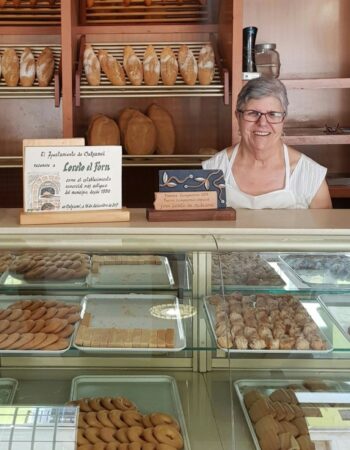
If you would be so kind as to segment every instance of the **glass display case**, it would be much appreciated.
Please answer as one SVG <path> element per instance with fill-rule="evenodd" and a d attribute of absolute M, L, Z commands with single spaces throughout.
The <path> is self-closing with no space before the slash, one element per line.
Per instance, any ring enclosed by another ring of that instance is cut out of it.
<path fill-rule="evenodd" d="M 141 446 L 155 437 L 153 428 L 175 419 L 182 433 L 170 437 L 173 448 L 212 450 L 290 448 L 312 448 L 311 439 L 319 449 L 343 444 L 349 436 L 346 418 L 350 402 L 349 313 L 348 256 L 350 241 L 347 230 L 331 236 L 327 228 L 300 232 L 249 229 L 242 226 L 206 227 L 152 225 L 135 221 L 127 225 L 100 225 L 19 227 L 7 211 L 0 228 L 0 348 L 1 356 L 0 415 L 11 416 L 6 406 L 23 415 L 23 408 L 34 408 L 50 420 L 58 407 L 70 408 L 69 417 L 74 418 L 74 407 L 80 406 L 80 415 L 76 416 L 78 447 L 84 449 L 95 443 L 105 450 L 108 443 L 138 440 Z M 139 411 L 123 415 L 113 431 L 117 415 L 127 401 Z M 2 443 L 11 438 L 0 424 Z M 44 423 L 33 421 L 40 428 Z"/>

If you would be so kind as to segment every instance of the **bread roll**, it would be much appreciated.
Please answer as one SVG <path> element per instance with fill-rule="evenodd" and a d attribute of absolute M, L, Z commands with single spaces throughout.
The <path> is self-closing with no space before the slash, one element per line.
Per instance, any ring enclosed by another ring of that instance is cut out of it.
<path fill-rule="evenodd" d="M 36 69 L 38 82 L 40 87 L 45 87 L 49 85 L 52 79 L 54 72 L 54 57 L 51 48 L 47 47 L 39 54 L 37 61 Z"/>
<path fill-rule="evenodd" d="M 156 142 L 157 134 L 155 126 L 150 118 L 137 111 L 132 114 L 132 115 L 127 124 L 125 136 L 125 148 L 128 154 L 133 155 L 149 155 L 154 153 L 156 146 Z"/>
<path fill-rule="evenodd" d="M 123 69 L 120 63 L 111 55 L 105 50 L 99 50 L 98 54 L 98 58 L 101 66 L 102 71 L 104 72 L 108 79 L 113 85 L 117 86 L 121 86 L 125 85 L 125 74 Z"/>
<path fill-rule="evenodd" d="M 138 111 L 137 109 L 131 108 L 126 108 L 121 111 L 121 112 L 118 119 L 118 123 L 120 131 L 122 144 L 124 147 L 125 138 L 125 134 L 127 126 L 127 124 L 133 113 Z"/>
<path fill-rule="evenodd" d="M 164 85 L 170 86 L 175 84 L 178 72 L 178 63 L 176 57 L 174 53 L 170 47 L 165 47 L 162 51 L 160 58 L 161 70 L 161 77 Z"/>
<path fill-rule="evenodd" d="M 143 61 L 144 81 L 146 85 L 153 86 L 157 85 L 159 81 L 160 75 L 160 63 L 154 48 L 151 44 L 146 49 L 144 55 Z"/>
<path fill-rule="evenodd" d="M 130 46 L 126 46 L 124 49 L 124 56 L 123 63 L 125 71 L 132 85 L 138 86 L 142 84 L 143 78 L 143 68 L 142 64 L 140 60 L 134 52 L 133 48 Z"/>
<path fill-rule="evenodd" d="M 198 74 L 198 66 L 195 58 L 190 48 L 186 44 L 182 44 L 179 49 L 178 56 L 179 67 L 181 75 L 184 81 L 188 85 L 194 85 L 196 82 Z"/>
<path fill-rule="evenodd" d="M 20 68 L 19 64 L 19 60 L 16 53 L 14 49 L 10 48 L 6 48 L 3 54 L 2 61 L 2 72 L 6 85 L 10 87 L 14 87 L 18 85 Z"/>
<path fill-rule="evenodd" d="M 100 85 L 100 80 L 101 70 L 100 63 L 91 45 L 86 43 L 85 47 L 83 59 L 84 70 L 86 75 L 87 80 L 89 85 L 96 86 Z"/>
<path fill-rule="evenodd" d="M 20 82 L 21 86 L 25 87 L 29 87 L 33 85 L 35 78 L 36 69 L 35 66 L 35 59 L 33 54 L 30 48 L 26 47 L 23 51 L 20 58 Z"/>
<path fill-rule="evenodd" d="M 88 144 L 93 146 L 100 145 L 120 145 L 120 134 L 118 126 L 114 120 L 104 115 L 100 114 L 101 115 L 94 116 L 90 122 L 88 130 L 88 137 L 87 135 Z"/>
<path fill-rule="evenodd" d="M 172 117 L 166 110 L 155 104 L 152 104 L 148 109 L 147 113 L 148 117 L 152 120 L 157 130 L 156 151 L 157 154 L 166 155 L 174 154 L 176 141 L 175 129 Z"/>
<path fill-rule="evenodd" d="M 198 60 L 198 77 L 200 85 L 208 85 L 212 82 L 214 75 L 215 61 L 215 57 L 213 49 L 210 44 L 206 44 L 201 48 Z"/>

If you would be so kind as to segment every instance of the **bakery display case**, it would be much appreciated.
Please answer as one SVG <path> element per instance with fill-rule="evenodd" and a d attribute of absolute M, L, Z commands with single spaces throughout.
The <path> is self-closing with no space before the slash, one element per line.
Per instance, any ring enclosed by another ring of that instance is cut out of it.
<path fill-rule="evenodd" d="M 2 211 L 0 233 L 1 261 L 0 326 L 1 378 L 5 403 L 15 408 L 30 407 L 50 409 L 68 404 L 81 407 L 79 440 L 102 440 L 100 447 L 125 438 L 119 427 L 106 431 L 98 425 L 99 417 L 106 425 L 119 396 L 128 399 L 140 411 L 130 414 L 136 422 L 141 420 L 143 428 L 152 428 L 146 418 L 159 411 L 179 424 L 183 448 L 197 450 L 266 449 L 266 439 L 278 449 L 291 444 L 298 448 L 313 448 L 310 439 L 316 442 L 316 448 L 339 444 L 347 435 L 346 421 L 340 419 L 331 426 L 330 417 L 344 418 L 349 405 L 349 288 L 346 279 L 347 255 L 350 245 L 346 212 L 282 211 L 278 222 L 266 212 L 239 212 L 236 223 L 165 224 L 147 224 L 142 211 L 133 210 L 131 223 L 68 226 L 17 226 L 15 211 Z M 302 280 L 300 269 L 306 262 L 318 283 Z M 300 218 L 304 217 L 302 229 L 291 229 L 286 223 Z M 146 439 L 143 430 L 124 430 L 135 438 Z M 53 348 L 64 342 L 65 348 Z"/>

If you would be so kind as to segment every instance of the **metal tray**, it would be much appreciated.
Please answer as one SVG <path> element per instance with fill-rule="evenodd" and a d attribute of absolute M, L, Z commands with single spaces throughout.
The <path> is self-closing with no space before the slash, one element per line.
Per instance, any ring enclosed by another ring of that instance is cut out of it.
<path fill-rule="evenodd" d="M 280 255 L 280 258 L 283 263 L 298 279 L 310 286 L 337 288 L 350 288 L 350 256 L 346 254 L 323 253 L 311 254 L 299 254 L 284 254 Z"/>
<path fill-rule="evenodd" d="M 140 352 L 176 352 L 186 348 L 186 340 L 177 297 L 173 295 L 117 294 L 98 294 L 94 295 L 88 295 L 84 297 L 82 304 L 83 315 L 88 312 L 92 315 L 90 326 L 98 328 L 141 328 L 154 329 L 173 328 L 175 332 L 175 344 L 173 348 L 129 348 L 91 347 L 87 347 L 76 345 L 74 340 L 74 346 L 81 351 L 91 353 Z M 158 309 L 163 307 L 168 308 L 170 314 L 169 319 L 159 318 L 152 314 L 151 308 Z"/>
<path fill-rule="evenodd" d="M 269 379 L 250 379 L 246 380 L 237 380 L 234 384 L 235 389 L 254 443 L 257 450 L 261 450 L 261 448 L 247 409 L 244 402 L 244 392 L 251 389 L 255 389 L 266 395 L 270 395 L 274 390 L 281 388 L 286 388 L 291 384 L 295 385 L 298 384 L 302 387 L 304 380 L 296 379 L 282 379 L 277 380 Z M 295 392 L 298 399 L 299 403 L 316 403 L 321 404 L 330 402 L 330 393 L 332 396 L 332 402 L 337 403 L 342 399 L 349 403 L 350 403 L 350 388 L 349 384 L 327 380 L 321 380 L 324 382 L 332 389 L 332 392 L 327 391 L 323 392 Z"/>
<path fill-rule="evenodd" d="M 350 314 L 349 303 L 350 299 L 349 295 L 339 294 L 323 294 L 318 297 L 321 304 L 326 308 L 336 324 L 346 339 L 350 341 Z"/>
<path fill-rule="evenodd" d="M 1 272 L 0 275 L 0 285 L 4 284 L 5 280 L 6 279 L 8 275 L 8 271 L 6 270 L 5 272 Z"/>
<path fill-rule="evenodd" d="M 12 404 L 18 385 L 18 381 L 16 379 L 10 378 L 0 378 L 0 405 L 7 405 Z"/>
<path fill-rule="evenodd" d="M 190 444 L 180 398 L 176 382 L 173 377 L 160 375 L 122 375 L 118 376 L 77 376 L 72 381 L 70 400 L 76 400 L 81 398 L 105 396 L 122 396 L 127 398 L 135 403 L 142 414 L 147 414 L 157 411 L 163 412 L 172 415 L 178 420 L 183 438 L 184 442 L 184 450 L 190 450 Z"/>
<path fill-rule="evenodd" d="M 135 262 L 135 264 L 118 264 L 100 265 L 98 274 L 91 272 L 88 278 L 88 284 L 94 287 L 100 287 L 126 289 L 168 289 L 175 284 L 171 268 L 167 257 L 161 256 L 157 256 L 162 264 L 139 264 Z M 94 255 L 92 258 L 92 265 L 94 262 Z M 117 255 L 122 257 L 127 255 Z"/>
<path fill-rule="evenodd" d="M 0 309 L 3 309 L 18 301 L 26 299 L 31 300 L 55 300 L 64 302 L 79 305 L 81 304 L 82 298 L 78 296 L 66 296 L 44 295 L 0 295 Z M 0 355 L 21 355 L 50 356 L 59 355 L 67 351 L 71 347 L 74 335 L 74 330 L 71 336 L 68 347 L 62 350 L 50 350 L 52 351 L 44 350 L 0 350 Z M 77 327 L 78 322 L 74 325 Z"/>
<path fill-rule="evenodd" d="M 328 329 L 327 323 L 332 323 L 332 319 L 325 308 L 315 299 L 300 299 L 302 304 L 312 319 L 316 322 L 319 331 L 322 337 L 327 343 L 327 348 L 323 350 L 281 350 L 259 349 L 260 350 L 252 349 L 224 349 L 218 345 L 217 337 L 215 331 L 216 324 L 215 309 L 215 305 L 210 304 L 209 301 L 210 296 L 204 298 L 204 307 L 206 311 L 212 332 L 218 347 L 222 350 L 229 353 L 247 353 L 286 354 L 305 354 L 326 353 L 332 351 L 333 349 L 332 343 L 326 333 Z M 318 320 L 314 320 L 316 316 Z"/>

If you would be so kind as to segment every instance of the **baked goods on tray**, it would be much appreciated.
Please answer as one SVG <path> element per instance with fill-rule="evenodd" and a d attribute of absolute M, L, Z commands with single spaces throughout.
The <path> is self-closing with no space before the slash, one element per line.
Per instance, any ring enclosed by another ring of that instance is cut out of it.
<path fill-rule="evenodd" d="M 305 351 L 323 351 L 328 349 L 327 343 L 321 334 L 317 325 L 310 316 L 298 298 L 290 294 L 276 295 L 260 293 L 251 295 L 245 295 L 239 292 L 235 292 L 229 295 L 224 296 L 217 294 L 209 298 L 209 303 L 215 306 L 215 332 L 218 346 L 224 349 L 271 351 L 281 350 L 286 351 L 296 350 Z"/>
<path fill-rule="evenodd" d="M 119 449 L 128 450 L 181 450 L 184 446 L 184 442 L 179 425 L 176 419 L 168 414 L 160 412 L 153 412 L 145 415 L 141 413 L 133 402 L 124 397 L 110 397 L 84 398 L 69 402 L 70 405 L 79 406 L 80 410 L 78 423 L 77 446 L 78 450 L 93 450 L 97 448 L 101 450 Z"/>
<path fill-rule="evenodd" d="M 1 253 L 0 256 L 0 275 L 6 271 L 8 269 L 14 258 L 10 253 Z"/>
<path fill-rule="evenodd" d="M 79 253 L 60 253 L 62 252 L 53 253 L 25 252 L 17 257 L 9 267 L 9 271 L 12 276 L 22 278 L 28 281 L 67 281 L 85 279 L 89 272 L 90 258 L 87 254 Z"/>
<path fill-rule="evenodd" d="M 251 286 L 281 286 L 285 284 L 279 275 L 275 271 L 259 254 L 243 252 L 223 252 L 219 254 L 213 254 L 212 259 L 212 280 L 214 284 L 221 284 L 222 280 L 226 285 L 238 285 L 242 286 L 246 285 Z"/>

